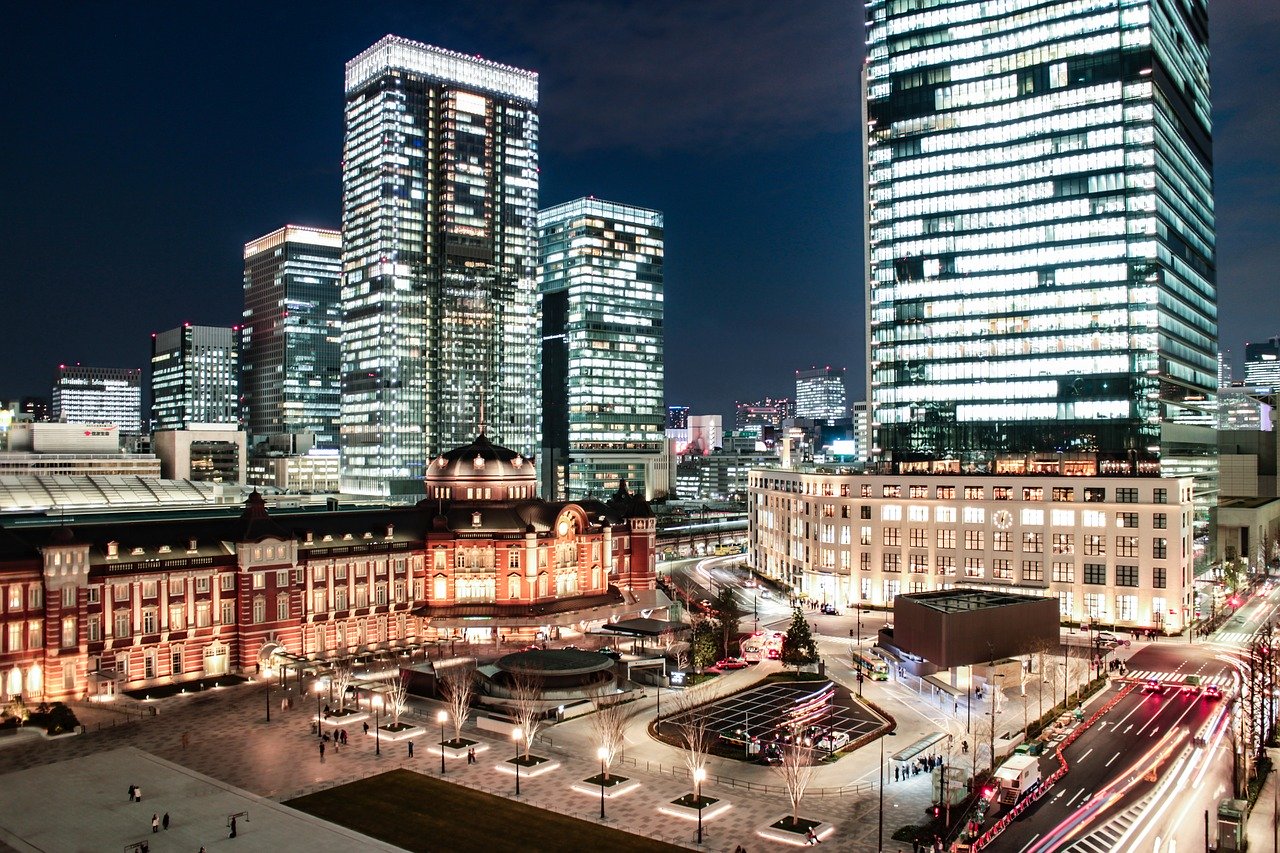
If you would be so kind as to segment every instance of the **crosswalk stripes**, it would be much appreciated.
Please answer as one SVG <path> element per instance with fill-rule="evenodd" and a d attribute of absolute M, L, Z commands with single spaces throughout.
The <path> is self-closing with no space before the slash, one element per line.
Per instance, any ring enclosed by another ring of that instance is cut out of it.
<path fill-rule="evenodd" d="M 1153 794 L 1147 795 L 1140 801 L 1122 812 L 1103 826 L 1066 848 L 1064 853 L 1113 853 L 1121 848 L 1119 843 L 1124 834 L 1137 819 L 1141 812 L 1150 804 Z"/>
<path fill-rule="evenodd" d="M 1243 632 L 1233 631 L 1231 632 L 1217 632 L 1210 637 L 1210 642 L 1220 643 L 1232 645 L 1247 645 L 1253 640 L 1254 632 Z"/>
<path fill-rule="evenodd" d="M 1173 673 L 1141 670 L 1129 670 L 1126 677 L 1141 682 L 1155 680 L 1165 684 L 1174 685 L 1181 685 L 1185 683 L 1188 674 Z M 1200 676 L 1200 687 L 1214 685 L 1224 690 L 1233 686 L 1232 676 L 1228 675 Z"/>

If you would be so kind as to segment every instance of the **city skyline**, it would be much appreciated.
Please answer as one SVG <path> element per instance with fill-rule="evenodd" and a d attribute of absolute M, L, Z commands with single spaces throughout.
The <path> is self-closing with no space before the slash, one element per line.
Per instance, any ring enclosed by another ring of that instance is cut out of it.
<path fill-rule="evenodd" d="M 243 243 L 289 222 L 335 228 L 340 215 L 341 65 L 388 32 L 537 71 L 541 74 L 541 208 L 589 194 L 663 210 L 667 221 L 667 404 L 691 403 L 696 411 L 729 413 L 734 400 L 786 393 L 795 369 L 816 362 L 849 366 L 851 399 L 861 398 L 863 320 L 858 85 L 863 36 L 861 3 L 812 4 L 801 17 L 760 4 L 660 4 L 557 4 L 412 13 L 379 5 L 351 20 L 322 5 L 304 17 L 274 10 L 248 32 L 229 17 L 202 19 L 200 45 L 163 38 L 184 16 L 158 22 L 127 9 L 29 13 L 12 67 L 39 65 L 48 71 L 12 99 L 35 131 L 7 141 L 14 315 L 28 329 L 57 311 L 61 332 L 23 346 L 0 385 L 6 397 L 43 393 L 58 362 L 142 367 L 150 332 L 178 318 L 203 325 L 238 322 Z M 1280 74 L 1266 53 L 1266 33 L 1280 31 L 1280 11 L 1263 4 L 1222 1 L 1211 8 L 1221 347 L 1239 364 L 1245 343 L 1274 336 L 1279 318 L 1248 310 L 1263 299 L 1275 250 L 1266 240 L 1280 216 L 1273 187 L 1278 119 L 1265 113 L 1266 93 L 1280 88 Z M 47 108 L 74 93 L 75 111 Z M 131 247 L 140 236 L 152 247 L 144 258 Z M 120 37 L 98 39 L 108 24 Z"/>

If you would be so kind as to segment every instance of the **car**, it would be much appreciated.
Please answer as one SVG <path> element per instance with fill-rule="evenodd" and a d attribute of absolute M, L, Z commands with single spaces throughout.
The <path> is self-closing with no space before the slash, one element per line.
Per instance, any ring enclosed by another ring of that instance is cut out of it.
<path fill-rule="evenodd" d="M 771 600 L 773 597 L 772 593 L 766 589 L 762 589 L 759 593 L 759 598 L 766 600 Z"/>
<path fill-rule="evenodd" d="M 1143 685 L 1141 689 L 1143 693 L 1150 693 L 1163 694 L 1164 690 L 1164 684 L 1157 679 L 1148 679 Z"/>
<path fill-rule="evenodd" d="M 780 746 L 775 743 L 767 743 L 760 749 L 759 758 L 760 763 L 767 765 L 777 765 L 782 763 L 782 751 Z"/>
<path fill-rule="evenodd" d="M 838 615 L 838 610 L 834 604 L 827 603 L 822 605 L 821 612 L 826 615 Z"/>
<path fill-rule="evenodd" d="M 1130 646 L 1130 641 L 1119 638 L 1110 632 L 1101 631 L 1097 633 L 1095 640 L 1098 644 L 1109 647 L 1126 646 Z"/>
<path fill-rule="evenodd" d="M 621 660 L 622 654 L 618 650 L 610 647 L 604 647 L 598 650 L 600 654 L 607 656 L 616 661 Z"/>
<path fill-rule="evenodd" d="M 779 660 L 781 655 L 780 649 L 770 647 L 767 651 L 767 656 L 769 660 Z"/>
<path fill-rule="evenodd" d="M 749 666 L 748 662 L 742 659 L 734 657 L 718 660 L 715 665 L 717 669 L 724 670 L 735 670 L 747 668 Z"/>
<path fill-rule="evenodd" d="M 1222 691 L 1217 685 L 1209 685 L 1203 690 L 1202 695 L 1206 700 L 1217 700 L 1222 698 Z"/>

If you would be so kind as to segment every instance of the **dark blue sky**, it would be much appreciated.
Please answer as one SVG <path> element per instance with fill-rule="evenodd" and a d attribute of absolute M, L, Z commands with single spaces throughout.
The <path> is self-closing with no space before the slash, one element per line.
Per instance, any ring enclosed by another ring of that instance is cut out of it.
<path fill-rule="evenodd" d="M 106 366 L 145 366 L 150 333 L 187 321 L 230 325 L 240 318 L 242 243 L 289 222 L 337 227 L 339 220 L 343 63 L 388 32 L 540 72 L 542 205 L 587 194 L 661 209 L 666 213 L 667 397 L 701 411 L 729 411 L 734 399 L 792 392 L 794 369 L 816 363 L 848 366 L 851 396 L 862 394 L 863 326 L 859 69 L 863 40 L 861 3 L 848 0 L 640 0 L 636 2 L 433 2 L 395 3 L 30 3 L 8 13 L 3 58 L 7 131 L 0 136 L 0 215 L 9 345 L 0 372 L 0 397 L 47 393 L 56 363 L 69 360 Z M 1280 237 L 1280 65 L 1280 4 L 1271 0 L 1214 0 L 1211 4 L 1221 340 L 1239 359 L 1245 342 L 1280 333 Z"/>

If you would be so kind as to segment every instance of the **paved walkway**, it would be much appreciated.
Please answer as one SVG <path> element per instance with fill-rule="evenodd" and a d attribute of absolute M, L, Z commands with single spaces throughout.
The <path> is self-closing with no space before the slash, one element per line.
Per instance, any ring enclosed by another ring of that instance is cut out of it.
<path fill-rule="evenodd" d="M 129 746 L 0 776 L 0 790 L 5 790 L 5 807 L 0 812 L 0 836 L 17 851 L 94 851 L 126 849 L 144 841 L 153 853 L 221 849 L 339 851 L 361 850 L 392 851 L 396 848 L 233 787 Z M 167 814 L 171 819 L 168 827 L 153 833 L 151 817 Z M 142 802 L 129 802 L 126 791 L 131 784 L 140 785 Z M 231 815 L 237 815 L 235 839 L 228 836 Z"/>

